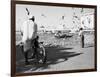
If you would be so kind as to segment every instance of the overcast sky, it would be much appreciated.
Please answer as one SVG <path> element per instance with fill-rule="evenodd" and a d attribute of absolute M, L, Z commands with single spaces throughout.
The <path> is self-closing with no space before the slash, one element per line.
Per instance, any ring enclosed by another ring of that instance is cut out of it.
<path fill-rule="evenodd" d="M 65 24 L 65 28 L 68 29 L 74 28 L 72 27 L 76 24 L 73 25 L 73 21 L 72 23 L 73 17 L 74 12 L 76 16 L 81 17 L 82 14 L 89 13 L 94 13 L 94 9 L 86 8 L 84 8 L 84 10 L 81 14 L 82 8 L 74 8 L 74 9 L 70 7 L 64 7 L 50 6 L 34 5 L 29 5 L 17 4 L 16 7 L 16 30 L 19 30 L 24 21 L 26 21 L 28 18 L 27 12 L 26 12 L 25 8 L 28 8 L 32 16 L 33 15 L 34 15 L 36 19 L 36 21 L 35 21 L 38 25 L 39 29 L 41 25 L 42 26 L 45 26 L 45 28 L 50 29 L 57 29 L 62 28 L 62 25 Z M 63 17 L 64 15 L 64 19 Z"/>

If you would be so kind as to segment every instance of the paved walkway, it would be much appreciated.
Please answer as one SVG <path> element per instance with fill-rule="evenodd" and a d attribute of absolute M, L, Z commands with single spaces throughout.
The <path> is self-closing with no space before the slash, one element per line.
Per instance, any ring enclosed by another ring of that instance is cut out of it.
<path fill-rule="evenodd" d="M 53 71 L 68 70 L 72 70 L 81 69 L 85 69 L 94 68 L 94 47 L 90 47 L 82 48 L 79 46 L 74 46 L 74 47 L 58 48 L 54 47 L 56 48 L 46 48 L 47 54 L 47 63 L 43 65 L 41 64 L 36 65 L 34 60 L 30 60 L 30 65 L 25 65 L 24 63 L 24 59 L 23 55 L 21 55 L 21 53 L 22 52 L 15 54 L 18 56 L 18 54 L 20 54 L 19 56 L 20 56 L 22 56 L 17 58 L 17 62 L 16 63 L 17 65 L 16 72 L 28 72 L 26 73 L 31 72 L 38 72 L 49 71 Z"/>

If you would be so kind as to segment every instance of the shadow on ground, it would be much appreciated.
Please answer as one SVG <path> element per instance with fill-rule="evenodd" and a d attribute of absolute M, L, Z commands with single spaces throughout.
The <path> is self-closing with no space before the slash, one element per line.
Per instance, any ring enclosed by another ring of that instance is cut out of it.
<path fill-rule="evenodd" d="M 69 52 L 67 51 L 74 49 L 72 48 L 65 48 L 57 46 L 53 46 L 55 47 L 44 47 L 46 48 L 47 56 L 47 60 L 46 64 L 36 64 L 34 60 L 30 60 L 30 65 L 25 65 L 24 63 L 24 59 L 23 61 L 24 57 L 22 54 L 22 57 L 20 52 L 19 56 L 17 52 L 16 55 L 17 58 L 18 56 L 17 61 L 18 63 L 18 60 L 20 64 L 16 66 L 16 71 L 17 73 L 21 72 L 25 72 L 25 71 L 29 72 L 38 70 L 39 69 L 44 70 L 45 69 L 49 69 L 50 67 L 50 65 L 55 65 L 55 64 L 63 62 L 69 60 L 71 58 L 79 55 L 83 53 Z M 18 52 L 18 47 L 17 50 Z"/>

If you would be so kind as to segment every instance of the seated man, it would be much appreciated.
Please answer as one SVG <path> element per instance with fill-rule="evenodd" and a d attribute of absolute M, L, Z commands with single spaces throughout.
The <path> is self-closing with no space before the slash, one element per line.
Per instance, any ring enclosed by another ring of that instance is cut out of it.
<path fill-rule="evenodd" d="M 33 51 L 34 50 L 31 57 L 29 58 L 32 59 L 35 57 L 35 54 L 38 58 L 37 52 L 37 48 L 39 48 L 39 41 L 38 43 L 39 36 L 38 36 L 34 39 L 32 39 L 31 43 Z"/>
<path fill-rule="evenodd" d="M 32 47 L 37 48 L 39 47 L 39 41 L 38 43 L 39 37 L 40 36 L 36 36 L 36 38 L 31 40 L 33 41 L 30 43 L 32 43 Z"/>

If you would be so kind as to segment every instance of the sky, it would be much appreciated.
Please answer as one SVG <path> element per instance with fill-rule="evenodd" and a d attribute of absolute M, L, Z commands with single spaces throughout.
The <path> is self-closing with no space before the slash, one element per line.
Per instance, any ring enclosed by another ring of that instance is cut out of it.
<path fill-rule="evenodd" d="M 42 29 L 39 27 L 44 26 L 46 30 L 47 29 L 51 29 L 49 30 L 54 29 L 76 29 L 77 27 L 78 25 L 78 27 L 81 26 L 81 19 L 80 21 L 81 17 L 83 19 L 84 19 L 84 15 L 83 18 L 82 17 L 82 15 L 87 14 L 92 14 L 94 13 L 94 9 L 86 8 L 85 7 L 82 11 L 82 8 L 78 8 L 66 7 L 50 6 L 36 5 L 30 5 L 20 4 L 16 4 L 16 30 L 20 30 L 21 26 L 23 25 L 23 21 L 24 23 L 28 18 L 27 12 L 26 9 L 27 7 L 30 12 L 30 15 L 34 15 L 36 20 L 34 21 L 37 23 L 38 27 L 38 29 Z M 78 17 L 75 17 L 77 18 L 73 17 L 73 15 Z M 90 26 L 88 27 L 92 27 L 94 26 Z M 74 20 L 74 24 L 73 22 Z"/>

